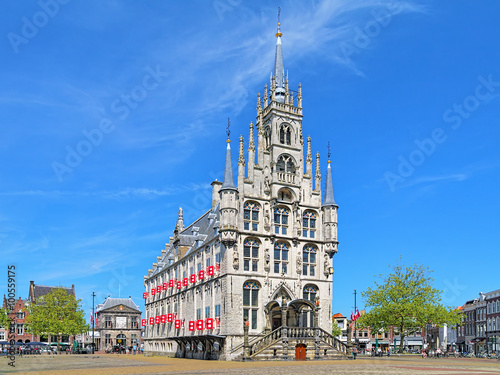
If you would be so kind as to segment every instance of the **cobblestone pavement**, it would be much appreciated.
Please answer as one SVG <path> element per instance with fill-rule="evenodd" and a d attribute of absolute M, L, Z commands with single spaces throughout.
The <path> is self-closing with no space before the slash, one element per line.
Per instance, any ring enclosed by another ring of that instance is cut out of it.
<path fill-rule="evenodd" d="M 202 375 L 206 374 L 263 375 L 284 375 L 307 374 L 313 375 L 348 374 L 431 374 L 436 375 L 451 374 L 455 375 L 464 374 L 495 374 L 500 375 L 500 361 L 484 359 L 423 359 L 418 357 L 380 358 L 376 359 L 368 358 L 359 358 L 355 361 L 341 360 L 332 361 L 284 362 L 273 361 L 267 362 L 235 362 L 207 361 L 161 357 L 147 357 L 140 355 L 110 355 L 101 354 L 91 355 L 26 356 L 22 358 L 16 358 L 16 368 L 8 367 L 6 358 L 0 357 L 0 374 L 80 375 L 101 374 L 107 375 L 116 374 L 193 374 Z"/>

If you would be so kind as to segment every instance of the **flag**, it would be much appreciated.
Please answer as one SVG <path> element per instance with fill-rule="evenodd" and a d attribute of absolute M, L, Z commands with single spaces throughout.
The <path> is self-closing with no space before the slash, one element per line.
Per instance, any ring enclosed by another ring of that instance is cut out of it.
<path fill-rule="evenodd" d="M 360 316 L 359 310 L 357 308 L 356 310 L 355 319 L 358 319 Z"/>
<path fill-rule="evenodd" d="M 350 317 L 352 322 L 353 321 L 355 320 L 355 319 L 352 312 L 351 313 Z"/>
<path fill-rule="evenodd" d="M 90 323 L 92 326 L 93 322 L 93 315 L 91 310 L 90 317 Z"/>

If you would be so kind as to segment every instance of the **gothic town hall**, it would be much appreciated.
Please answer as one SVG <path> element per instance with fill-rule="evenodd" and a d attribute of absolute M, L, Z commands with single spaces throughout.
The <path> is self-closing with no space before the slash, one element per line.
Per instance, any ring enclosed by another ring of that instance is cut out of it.
<path fill-rule="evenodd" d="M 233 175 L 230 139 L 227 140 L 224 179 L 212 182 L 212 207 L 192 224 L 185 225 L 181 208 L 173 235 L 144 277 L 145 319 L 141 322 L 145 327 L 145 352 L 190 358 L 232 360 L 245 359 L 319 359 L 345 355 L 346 347 L 331 335 L 333 257 L 337 251 L 337 205 L 334 199 L 330 159 L 327 163 L 325 188 L 323 195 L 319 153 L 313 162 L 310 137 L 304 140 L 302 125 L 302 92 L 300 83 L 295 98 L 285 76 L 282 53 L 282 34 L 278 23 L 274 70 L 269 87 L 265 85 L 263 98 L 258 94 L 256 124 L 250 123 L 247 156 L 245 157 L 243 136 L 239 141 L 238 174 L 236 181 Z"/>

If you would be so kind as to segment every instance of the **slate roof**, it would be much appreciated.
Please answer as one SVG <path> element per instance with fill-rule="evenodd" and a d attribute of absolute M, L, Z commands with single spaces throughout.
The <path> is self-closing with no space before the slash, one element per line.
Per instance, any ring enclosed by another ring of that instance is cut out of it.
<path fill-rule="evenodd" d="M 199 218 L 183 230 L 179 235 L 179 246 L 188 246 L 190 247 L 183 257 L 184 258 L 188 256 L 211 241 L 219 235 L 215 229 L 220 227 L 219 204 L 216 207 L 207 211 Z M 174 252 L 175 246 L 171 244 L 164 256 L 160 260 L 150 276 L 152 277 L 160 272 L 165 268 L 172 264 L 175 258 Z"/>
<path fill-rule="evenodd" d="M 48 294 L 54 289 L 61 288 L 59 287 L 50 286 L 38 285 L 34 284 L 34 298 L 35 300 L 44 295 Z M 65 289 L 68 294 L 75 296 L 72 288 L 67 288 L 63 287 L 64 291 Z"/>
<path fill-rule="evenodd" d="M 139 312 L 141 312 L 140 308 L 135 304 L 131 298 L 115 298 L 107 297 L 103 304 L 100 304 L 96 306 L 96 312 L 97 312 L 117 306 L 122 305 L 126 306 L 130 308 Z"/>

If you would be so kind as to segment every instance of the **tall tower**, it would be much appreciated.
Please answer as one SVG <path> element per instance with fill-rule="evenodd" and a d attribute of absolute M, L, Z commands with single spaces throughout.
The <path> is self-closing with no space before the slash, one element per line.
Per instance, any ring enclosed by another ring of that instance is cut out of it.
<path fill-rule="evenodd" d="M 237 268 L 239 264 L 237 255 L 237 251 L 234 245 L 236 243 L 238 231 L 237 230 L 238 204 L 238 191 L 234 183 L 231 157 L 230 138 L 230 129 L 229 131 L 230 123 L 228 119 L 227 135 L 228 135 L 226 152 L 226 156 L 224 172 L 224 177 L 222 185 L 219 191 L 220 203 L 220 229 L 219 234 L 220 240 L 228 250 L 235 248 L 234 249 L 234 254 L 233 267 Z"/>

